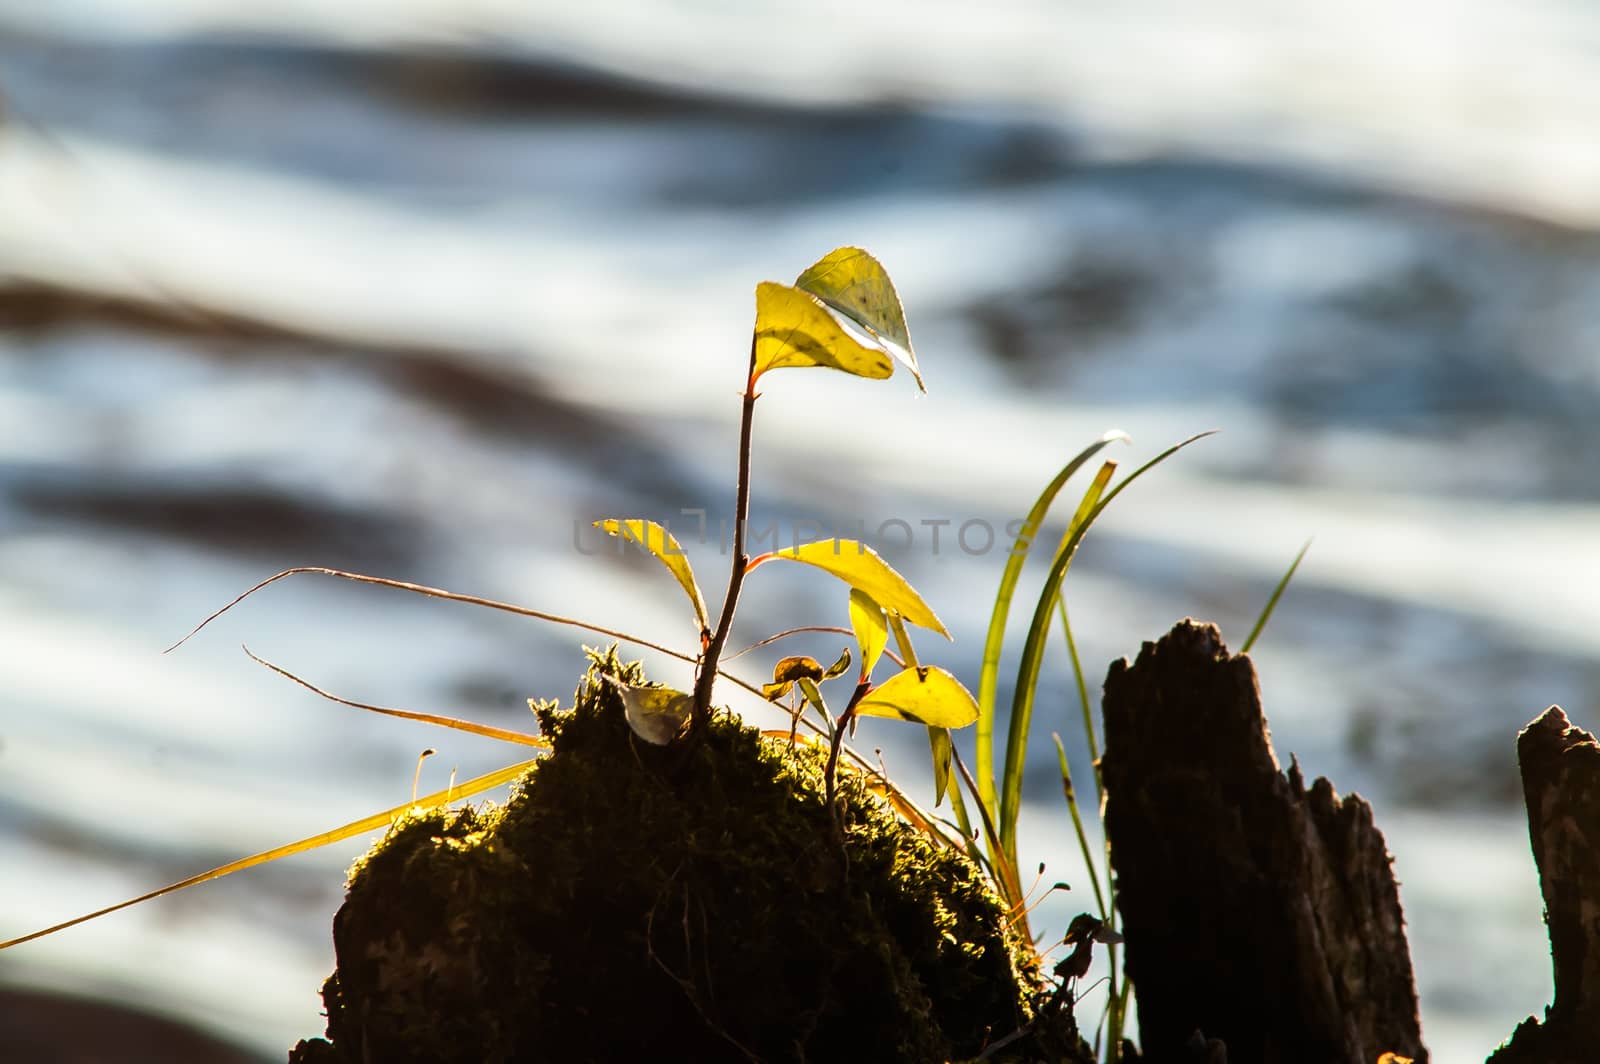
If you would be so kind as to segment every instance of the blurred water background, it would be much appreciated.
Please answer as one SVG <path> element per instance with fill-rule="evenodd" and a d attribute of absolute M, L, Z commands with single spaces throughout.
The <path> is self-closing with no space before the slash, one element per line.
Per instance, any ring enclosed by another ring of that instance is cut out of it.
<path fill-rule="evenodd" d="M 955 643 L 923 652 L 973 678 L 1002 555 L 953 537 L 971 519 L 1002 529 L 1077 448 L 1112 426 L 1131 432 L 1125 470 L 1193 431 L 1222 429 L 1130 490 L 1089 538 L 1067 587 L 1090 679 L 1186 614 L 1217 621 L 1235 647 L 1303 539 L 1317 540 L 1255 655 L 1278 753 L 1371 799 L 1395 856 L 1434 1059 L 1478 1060 L 1549 997 L 1548 956 L 1514 764 L 1514 731 L 1550 702 L 1600 725 L 1600 137 L 1600 16 L 1586 3 L 1209 3 L 543 3 L 431 0 L 245 5 L 213 0 L 0 0 L 0 938 L 20 933 L 405 800 L 425 745 L 424 789 L 505 763 L 504 748 L 326 704 L 245 659 L 241 643 L 348 697 L 525 726 L 527 696 L 569 697 L 583 664 L 578 632 L 311 576 L 268 589 L 172 655 L 160 650 L 256 579 L 295 564 L 344 566 L 580 616 L 688 648 L 693 636 L 677 587 L 649 562 L 602 553 L 574 531 L 596 517 L 710 511 L 713 542 L 689 544 L 709 599 L 721 601 L 716 516 L 728 513 L 754 282 L 788 279 L 836 244 L 870 247 L 897 278 L 930 391 L 819 372 L 774 374 L 756 415 L 754 520 L 786 536 L 907 522 L 878 542 L 950 623 Z M 352 842 L 138 908 L 0 955 L 0 983 L 99 995 L 191 1021 L 271 1058 L 322 1028 L 318 993 Z M 1061 730 L 1087 773 L 1065 662 L 1048 664 L 1023 826 L 1028 855 L 1082 888 L 1046 734 Z M 838 584 L 764 568 L 749 586 L 732 642 L 741 646 L 790 624 L 845 623 Z M 924 736 L 889 724 L 867 733 L 894 773 L 924 789 Z M 1084 891 L 1045 905 L 1047 928 L 1090 906 Z M 656 678 L 685 685 L 687 667 L 644 654 Z M 800 641 L 741 661 L 752 677 Z"/>

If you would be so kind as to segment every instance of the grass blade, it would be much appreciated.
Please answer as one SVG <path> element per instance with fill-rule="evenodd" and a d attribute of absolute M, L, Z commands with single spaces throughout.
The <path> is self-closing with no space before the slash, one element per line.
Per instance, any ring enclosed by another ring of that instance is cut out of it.
<path fill-rule="evenodd" d="M 1097 815 L 1102 811 L 1100 805 L 1104 798 L 1104 789 L 1101 775 L 1099 746 L 1093 722 L 1093 714 L 1083 670 L 1071 625 L 1063 588 L 1056 589 L 1056 602 L 1061 616 L 1066 644 L 1078 695 L 1083 726 L 1095 784 Z M 1088 521 L 1115 469 L 1115 462 L 1105 462 L 1085 494 L 1057 553 L 1065 550 L 1074 532 Z M 1063 779 L 1069 791 L 1068 801 L 1079 832 L 1080 842 L 1084 842 L 1075 796 L 1071 792 L 1070 775 Z M 1109 846 L 1105 851 L 1107 883 L 1112 881 Z M 1062 767 L 1067 768 L 1059 738 L 1053 734 L 1059 751 L 1063 754 Z M 1102 903 L 1101 920 L 1109 919 Z M 1087 864 L 1089 856 L 1085 843 L 1084 856 Z M 1095 872 L 1090 864 L 1091 876 Z"/>
<path fill-rule="evenodd" d="M 1095 769 L 1096 789 L 1097 793 L 1102 789 L 1098 764 L 1100 756 L 1096 734 L 1093 725 L 1093 713 L 1085 678 L 1070 621 L 1064 594 L 1058 594 L 1057 603 L 1062 621 L 1069 658 L 1073 669 L 1074 680 L 1078 695 L 1091 762 Z"/>
<path fill-rule="evenodd" d="M 1213 433 L 1208 431 L 1191 437 L 1167 449 L 1128 475 L 1097 503 L 1077 528 L 1073 530 L 1054 561 L 1037 604 L 1023 652 L 1013 704 L 999 807 L 1001 842 L 1007 853 L 1015 853 L 1017 820 L 1019 815 L 1026 742 L 1030 728 L 1035 691 L 1042 661 L 1043 647 L 1049 626 L 1051 609 L 1078 546 L 1095 520 L 1118 495 L 1141 476 L 1180 450 Z"/>
<path fill-rule="evenodd" d="M 1265 627 L 1282 595 L 1292 579 L 1310 547 L 1312 540 L 1308 539 L 1297 554 L 1291 565 L 1279 581 L 1246 640 L 1241 648 L 1240 653 L 1248 653 Z"/>
<path fill-rule="evenodd" d="M 0 950 L 25 943 L 115 912 L 209 881 L 286 857 L 343 841 L 352 837 L 386 827 L 394 820 L 415 808 L 428 809 L 502 785 L 519 777 L 539 759 L 534 759 L 518 763 L 317 835 L 226 864 L 137 897 L 29 934 L 0 943 Z"/>
<path fill-rule="evenodd" d="M 977 863 L 985 867 L 992 881 L 998 883 L 1006 900 L 1014 929 L 1023 941 L 1033 942 L 1028 925 L 1028 908 L 1016 866 L 1010 861 L 984 861 L 976 847 L 969 845 L 969 853 Z M 994 822 L 980 800 L 978 809 L 990 852 L 1000 853 Z M 976 799 L 976 783 L 957 751 L 952 747 L 954 762 L 963 780 Z M 960 790 L 959 786 L 952 788 L 952 794 L 959 798 Z"/>
<path fill-rule="evenodd" d="M 1097 813 L 1102 825 L 1106 883 L 1114 883 L 1110 839 L 1104 832 L 1104 807 L 1105 793 L 1101 771 L 1099 748 L 1093 725 L 1093 715 L 1082 668 L 1067 610 L 1064 592 L 1058 592 L 1057 599 L 1078 692 L 1096 787 Z M 1112 931 L 1116 930 L 1116 906 L 1114 896 L 1109 903 L 1101 895 L 1099 882 L 1070 780 L 1070 769 L 1059 735 L 1052 733 L 1057 750 L 1069 807 L 1078 837 L 1085 865 L 1089 871 L 1102 921 Z M 1121 1034 L 1126 1018 L 1126 991 L 1119 1002 L 1117 981 L 1119 976 L 1116 944 L 1108 944 L 1108 1003 L 1101 1020 L 1108 1023 L 1112 1031 L 1107 1061 L 1112 1064 L 1118 1059 Z"/>
<path fill-rule="evenodd" d="M 1105 461 L 1097 472 L 1076 508 L 1054 556 L 1053 565 L 1074 552 L 1081 539 L 1081 532 L 1090 518 L 1116 468 L 1116 462 Z M 1028 725 L 1018 729 L 1015 708 L 1019 699 L 1014 696 L 1013 711 L 1006 752 L 1005 773 L 1002 779 L 1001 823 L 1006 823 L 1005 806 L 1010 802 L 1011 774 L 1025 764 Z M 1060 583 L 1047 580 L 1041 593 L 1042 601 L 1051 600 L 1060 605 L 1065 618 L 1065 605 Z M 1007 859 L 1014 863 L 1018 860 L 1014 838 L 1009 840 L 1002 834 Z M 1019 668 L 1016 695 L 1020 695 L 1025 673 Z M 1087 689 L 1080 684 L 1080 700 L 1087 705 Z M 1030 714 L 1034 693 L 1031 689 L 1025 694 Z M 1036 681 L 1036 673 L 1027 682 L 1032 686 Z M 1014 812 L 1009 819 L 1014 823 L 1016 816 Z M 1070 624 L 1067 629 L 1071 646 Z"/>
<path fill-rule="evenodd" d="M 994 761 L 994 724 L 999 665 L 1006 626 L 1015 589 L 1028 553 L 1050 507 L 1067 480 L 1110 443 L 1129 440 L 1126 434 L 1113 429 L 1082 451 L 1064 466 L 1040 495 L 1025 519 L 1002 574 L 981 660 L 978 697 L 980 713 L 975 732 L 975 774 L 978 798 L 993 816 L 998 815 Z"/>
<path fill-rule="evenodd" d="M 328 700 L 343 705 L 379 714 L 458 730 L 501 741 L 533 747 L 547 751 L 552 748 L 548 740 L 529 734 L 450 717 L 361 703 L 340 697 L 320 688 L 286 669 L 260 657 L 244 646 L 244 653 L 257 663 Z"/>
<path fill-rule="evenodd" d="M 1070 765 L 1059 734 L 1051 733 L 1057 752 L 1064 793 L 1086 867 L 1090 876 L 1092 888 L 1102 921 L 1106 920 L 1107 906 L 1082 820 L 1071 778 Z"/>
<path fill-rule="evenodd" d="M 452 592 L 428 586 L 325 567 L 297 567 L 281 571 L 251 587 L 205 618 L 180 640 L 163 652 L 169 653 L 181 646 L 211 623 L 255 593 L 287 577 L 304 574 L 323 575 L 491 609 L 573 627 L 612 638 L 624 643 L 652 650 L 691 665 L 699 664 L 699 657 L 621 631 L 562 616 L 485 598 Z M 764 700 L 761 688 L 718 667 L 717 675 Z"/>
<path fill-rule="evenodd" d="M 1061 614 L 1066 641 L 1079 699 L 1085 733 L 1094 773 L 1097 794 L 1103 794 L 1099 765 L 1099 750 L 1088 692 L 1067 609 L 1064 592 L 1058 587 L 1056 593 L 1056 600 Z M 1114 462 L 1106 462 L 1102 466 L 1095 479 L 1083 497 L 1057 553 L 1067 550 L 1072 536 L 1089 521 L 1116 467 Z"/>
<path fill-rule="evenodd" d="M 451 592 L 433 587 L 326 567 L 309 566 L 286 569 L 257 583 L 205 618 L 181 639 L 163 652 L 168 654 L 182 645 L 211 623 L 253 594 L 287 577 L 303 574 L 324 575 L 487 608 L 577 628 L 655 651 L 691 663 L 697 661 L 695 657 L 623 632 L 571 618 L 486 598 Z"/>

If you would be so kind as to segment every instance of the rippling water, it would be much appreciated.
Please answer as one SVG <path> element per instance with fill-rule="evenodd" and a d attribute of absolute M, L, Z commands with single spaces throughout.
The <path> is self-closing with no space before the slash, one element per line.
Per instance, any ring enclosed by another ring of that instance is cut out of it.
<path fill-rule="evenodd" d="M 1003 527 L 1078 446 L 1114 425 L 1133 434 L 1124 469 L 1193 431 L 1222 428 L 1121 498 L 1084 549 L 1068 587 L 1092 672 L 1189 614 L 1216 620 L 1236 645 L 1302 540 L 1317 541 L 1256 655 L 1278 752 L 1374 801 L 1403 883 L 1429 1044 L 1440 1061 L 1480 1057 L 1548 999 L 1548 962 L 1511 750 L 1515 729 L 1552 701 L 1588 727 L 1600 722 L 1600 357 L 1600 144 L 1587 134 L 1600 82 L 1588 59 L 1600 22 L 1580 4 L 1308 10 L 1301 24 L 1239 0 L 1205 12 L 1148 0 L 1109 16 L 1072 5 L 1014 5 L 990 16 L 939 6 L 779 16 L 777 6 L 619 5 L 607 15 L 490 4 L 341 4 L 338 15 L 239 14 L 230 4 L 0 4 L 0 857 L 7 930 L 25 930 L 406 799 L 418 750 L 440 746 L 423 779 L 493 768 L 502 750 L 328 705 L 247 662 L 239 642 L 346 696 L 521 725 L 527 695 L 566 696 L 583 665 L 575 632 L 307 576 L 265 592 L 171 656 L 159 651 L 239 590 L 291 564 L 341 565 L 573 614 L 679 645 L 691 642 L 677 589 L 643 561 L 582 552 L 574 530 L 596 516 L 730 510 L 739 381 L 755 281 L 789 277 L 837 243 L 870 246 L 897 277 L 931 392 L 818 373 L 775 376 L 757 415 L 755 518 L 760 526 L 912 527 L 912 547 L 883 544 L 957 635 L 940 659 L 973 676 L 1000 558 L 951 543 L 964 520 Z M 347 845 L 139 908 L 0 956 L 0 980 L 98 991 L 195 1019 L 273 1054 L 315 1032 Z M 735 642 L 843 616 L 836 586 L 763 569 L 742 606 Z M 1029 778 L 1031 849 L 1062 879 L 1076 872 L 1045 746 Z M 886 725 L 869 736 L 898 775 L 921 773 L 923 739 Z M 1072 735 L 1069 680 L 1057 662 L 1040 703 L 1043 727 Z M 690 547 L 712 597 L 724 564 L 714 542 Z M 656 677 L 685 682 L 685 666 L 651 660 Z"/>

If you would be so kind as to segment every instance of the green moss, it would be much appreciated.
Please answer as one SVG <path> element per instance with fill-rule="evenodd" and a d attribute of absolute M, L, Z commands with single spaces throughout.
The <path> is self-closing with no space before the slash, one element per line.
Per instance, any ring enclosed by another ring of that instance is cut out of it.
<path fill-rule="evenodd" d="M 622 664 L 613 653 L 598 654 L 570 712 L 542 705 L 537 712 L 555 751 L 520 783 L 506 807 L 431 812 L 400 823 L 352 873 L 349 895 L 334 922 L 339 968 L 324 987 L 331 1043 L 301 1043 L 291 1060 L 562 1061 L 659 1059 L 801 1061 L 939 1061 L 969 1056 L 1028 1022 L 1037 979 L 1006 930 L 999 903 L 975 865 L 904 825 L 850 773 L 841 777 L 843 845 L 822 798 L 822 755 L 806 747 L 793 751 L 722 714 L 692 747 L 653 748 L 631 739 L 617 694 L 597 673 L 642 683 L 638 664 Z M 1069 1015 L 1053 1017 L 1055 1050 L 1019 1040 L 1013 1059 L 1064 1059 L 1080 1051 Z"/>

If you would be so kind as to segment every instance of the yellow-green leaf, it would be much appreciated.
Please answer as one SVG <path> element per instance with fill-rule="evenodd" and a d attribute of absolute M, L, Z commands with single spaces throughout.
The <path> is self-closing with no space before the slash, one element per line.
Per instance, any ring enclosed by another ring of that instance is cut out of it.
<path fill-rule="evenodd" d="M 978 706 L 970 692 L 949 671 L 933 666 L 906 669 L 871 690 L 855 707 L 858 714 L 911 721 L 939 728 L 959 728 L 973 723 L 978 717 Z"/>
<path fill-rule="evenodd" d="M 770 369 L 817 366 L 833 368 L 871 379 L 886 379 L 894 373 L 890 349 L 895 344 L 876 335 L 850 317 L 831 308 L 818 297 L 797 288 L 773 282 L 761 282 L 756 290 L 755 353 L 754 380 Z"/>
<path fill-rule="evenodd" d="M 928 731 L 935 785 L 935 810 L 939 807 L 949 787 L 952 763 L 953 749 L 950 734 L 948 728 L 929 727 Z"/>
<path fill-rule="evenodd" d="M 796 684 L 800 689 L 805 700 L 813 706 L 827 718 L 831 720 L 831 714 L 821 693 L 816 681 L 807 676 L 801 676 L 796 679 Z"/>
<path fill-rule="evenodd" d="M 709 629 L 706 607 L 686 555 L 675 537 L 657 522 L 638 519 L 606 519 L 593 522 L 593 526 L 641 546 L 663 563 L 677 580 L 691 600 L 701 631 Z"/>
<path fill-rule="evenodd" d="M 931 608 L 904 578 L 867 545 L 847 539 L 830 539 L 784 548 L 752 559 L 749 569 L 775 558 L 797 561 L 823 569 L 868 596 L 884 609 L 893 611 L 908 621 L 950 638 L 949 632 Z"/>
<path fill-rule="evenodd" d="M 678 735 L 691 714 L 694 699 L 690 694 L 663 687 L 629 685 L 611 680 L 622 696 L 626 721 L 636 736 L 653 745 L 662 746 L 670 744 Z"/>
<path fill-rule="evenodd" d="M 875 257 L 861 248 L 841 247 L 832 251 L 800 275 L 794 286 L 820 298 L 827 306 L 851 319 L 885 344 L 885 349 L 912 373 L 920 389 L 925 390 L 912 346 L 902 304 L 887 272 Z"/>
<path fill-rule="evenodd" d="M 905 666 L 910 667 L 918 667 L 920 662 L 914 646 L 911 640 L 903 617 L 893 612 L 887 612 L 886 616 Z"/>
<path fill-rule="evenodd" d="M 886 647 L 888 632 L 888 626 L 882 607 L 862 590 L 852 588 L 849 598 L 849 611 L 851 623 L 862 654 L 862 676 L 869 676 Z"/>

